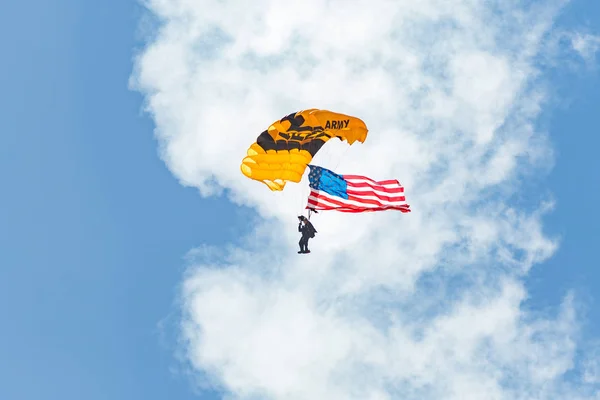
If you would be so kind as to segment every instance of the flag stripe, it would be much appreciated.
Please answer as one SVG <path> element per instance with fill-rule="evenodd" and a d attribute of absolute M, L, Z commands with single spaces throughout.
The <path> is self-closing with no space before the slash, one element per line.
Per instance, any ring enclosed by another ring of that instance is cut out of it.
<path fill-rule="evenodd" d="M 377 186 L 371 185 L 367 183 L 357 184 L 353 184 L 349 183 L 348 182 L 347 187 L 356 190 L 364 190 L 362 189 L 371 190 L 376 190 L 387 193 L 401 193 L 405 190 L 401 187 L 393 187 Z"/>
<path fill-rule="evenodd" d="M 384 194 L 385 192 L 369 190 L 359 190 L 361 191 L 353 190 L 346 190 L 347 194 L 360 197 L 371 197 L 389 201 L 404 201 L 406 197 L 402 194 L 398 195 L 388 195 Z"/>
<path fill-rule="evenodd" d="M 310 197 L 318 201 L 327 201 L 331 203 L 335 203 L 339 205 L 344 205 L 361 207 L 365 207 L 392 206 L 403 205 L 406 203 L 400 202 L 395 202 L 377 201 L 369 199 L 363 200 L 359 198 L 355 198 L 343 199 L 336 196 L 332 196 L 327 194 L 327 193 L 315 191 L 311 191 Z"/>
<path fill-rule="evenodd" d="M 408 204 L 373 206 L 363 205 L 365 204 L 356 205 L 346 201 L 339 201 L 321 194 L 318 196 L 311 195 L 308 200 L 307 208 L 312 208 L 318 210 L 334 210 L 344 212 L 364 212 L 371 211 L 394 210 L 399 210 L 406 213 L 411 211 Z"/>
<path fill-rule="evenodd" d="M 405 208 L 409 206 L 401 200 L 399 201 L 393 201 L 377 200 L 369 198 L 365 198 L 356 196 L 351 196 L 347 199 L 343 199 L 339 197 L 329 195 L 324 192 L 311 189 L 309 200 L 313 200 L 312 205 L 316 207 L 320 207 L 322 202 L 325 206 L 330 205 L 356 207 L 362 208 L 385 207 L 401 207 Z"/>
<path fill-rule="evenodd" d="M 342 176 L 346 181 L 350 181 L 369 182 L 372 184 L 377 185 L 394 185 L 399 186 L 400 184 L 398 180 L 394 179 L 380 181 L 376 181 L 370 178 L 362 176 L 354 175 L 342 175 Z"/>
<path fill-rule="evenodd" d="M 369 204 L 377 206 L 386 205 L 395 205 L 402 201 L 391 201 L 383 199 L 380 199 L 374 196 L 357 196 L 349 195 L 347 200 L 352 201 L 353 201 L 364 204 Z"/>

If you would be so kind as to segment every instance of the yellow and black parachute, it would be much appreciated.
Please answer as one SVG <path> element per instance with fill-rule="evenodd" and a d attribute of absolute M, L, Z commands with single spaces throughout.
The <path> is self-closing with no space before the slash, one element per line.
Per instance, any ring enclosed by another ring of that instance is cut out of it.
<path fill-rule="evenodd" d="M 259 135 L 255 143 L 251 145 L 240 167 L 243 174 L 251 179 L 263 182 L 273 191 L 283 190 L 287 181 L 299 183 L 307 166 L 315 155 L 326 142 L 333 137 L 347 141 L 350 146 L 356 141 L 363 143 L 366 138 L 368 130 L 364 122 L 356 117 L 319 109 L 309 109 L 290 114 L 280 120 L 275 122 Z"/>

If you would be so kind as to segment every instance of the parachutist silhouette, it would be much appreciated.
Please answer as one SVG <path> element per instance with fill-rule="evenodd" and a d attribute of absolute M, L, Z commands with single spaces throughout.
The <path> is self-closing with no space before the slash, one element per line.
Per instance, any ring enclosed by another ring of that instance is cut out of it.
<path fill-rule="evenodd" d="M 306 217 L 302 216 L 298 216 L 299 221 L 298 231 L 302 234 L 301 238 L 299 242 L 300 249 L 299 254 L 303 254 L 310 253 L 310 250 L 308 248 L 308 242 L 310 238 L 314 238 L 316 230 L 312 224 Z"/>

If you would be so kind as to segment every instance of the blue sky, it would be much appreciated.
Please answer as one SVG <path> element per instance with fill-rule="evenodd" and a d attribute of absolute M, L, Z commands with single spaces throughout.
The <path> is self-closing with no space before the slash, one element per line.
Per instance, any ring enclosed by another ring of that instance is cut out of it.
<path fill-rule="evenodd" d="M 599 133 L 600 115 L 597 111 L 600 104 L 600 78 L 597 66 L 590 69 L 580 67 L 575 70 L 549 71 L 550 81 L 555 94 L 551 106 L 546 109 L 540 120 L 540 126 L 548 131 L 555 151 L 556 161 L 550 174 L 538 181 L 528 182 L 528 192 L 523 194 L 524 198 L 539 199 L 540 195 L 551 193 L 556 201 L 556 209 L 545 217 L 547 233 L 561 237 L 561 244 L 556 254 L 539 268 L 534 268 L 527 281 L 531 297 L 530 303 L 536 307 L 544 307 L 555 304 L 567 290 L 576 289 L 582 297 L 593 296 L 586 311 L 589 322 L 587 334 L 596 338 L 600 333 L 600 307 L 599 298 L 600 272 L 594 250 L 600 239 L 600 231 L 596 228 L 600 222 L 600 215 L 597 206 L 600 196 L 600 178 L 597 174 L 600 162 L 595 155 L 595 149 L 600 143 Z M 556 23 L 566 28 L 583 25 L 592 32 L 597 33 L 600 26 L 600 3 L 592 1 L 578 1 L 571 3 Z"/>
<path fill-rule="evenodd" d="M 141 9 L 135 2 L 126 0 L 98 2 L 69 0 L 51 3 L 36 0 L 28 2 L 11 2 L 0 6 L 0 41 L 3 52 L 0 106 L 3 143 L 0 161 L 0 176 L 4 189 L 0 201 L 0 308 L 3 322 L 0 349 L 0 399 L 169 399 L 217 398 L 208 394 L 195 396 L 188 380 L 178 372 L 172 326 L 177 322 L 175 302 L 187 251 L 201 244 L 218 244 L 237 240 L 247 213 L 221 199 L 202 199 L 195 188 L 182 187 L 158 157 L 153 120 L 141 112 L 142 97 L 128 89 L 133 53 L 141 44 L 136 35 Z M 558 159 L 550 175 L 528 185 L 524 198 L 552 191 L 558 207 L 546 217 L 546 232 L 562 236 L 560 249 L 548 262 L 534 268 L 526 281 L 531 295 L 528 305 L 537 310 L 557 306 L 565 292 L 573 288 L 588 297 L 586 337 L 600 336 L 600 274 L 596 251 L 600 238 L 600 189 L 598 147 L 600 143 L 600 79 L 597 69 L 553 72 L 556 91 L 569 102 L 547 108 L 540 124 L 549 130 Z M 557 23 L 568 26 L 584 24 L 594 33 L 600 32 L 600 2 L 579 0 L 573 3 Z"/>

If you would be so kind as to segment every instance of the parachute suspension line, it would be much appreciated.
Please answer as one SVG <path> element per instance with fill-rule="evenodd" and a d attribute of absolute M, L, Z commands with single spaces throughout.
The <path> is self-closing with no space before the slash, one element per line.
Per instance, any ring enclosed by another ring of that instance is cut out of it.
<path fill-rule="evenodd" d="M 298 212 L 300 212 L 296 215 L 302 215 L 304 214 L 305 206 L 306 206 L 305 202 L 307 198 L 307 195 L 306 190 L 304 186 L 302 186 L 301 193 L 298 204 Z M 289 141 L 286 141 L 286 149 L 289 153 L 292 148 Z M 301 176 L 299 184 L 302 182 L 302 176 Z"/>
<path fill-rule="evenodd" d="M 337 162 L 333 168 L 331 169 L 336 172 L 338 171 L 336 171 L 339 166 L 341 162 L 344 158 L 346 154 L 349 151 L 350 147 L 351 146 L 347 146 L 344 150 L 342 154 L 337 161 Z"/>
<path fill-rule="evenodd" d="M 304 213 L 308 206 L 309 197 L 311 193 L 310 182 L 308 181 L 306 185 L 303 185 L 302 190 L 302 200 L 301 198 L 302 203 L 301 208 L 302 206 L 302 213 Z M 310 221 L 311 210 L 309 207 L 308 212 L 308 218 Z"/>
<path fill-rule="evenodd" d="M 305 211 L 307 204 L 309 191 L 310 189 L 308 186 L 302 185 L 299 202 L 299 214 L 297 215 L 302 215 Z"/>
<path fill-rule="evenodd" d="M 326 148 L 320 151 L 319 156 L 319 163 L 332 170 L 336 172 L 338 167 L 345 157 L 351 146 L 344 146 L 344 150 L 340 153 L 335 151 L 331 148 Z M 303 184 L 302 189 L 302 194 L 300 208 L 301 215 L 307 209 L 308 203 L 308 198 L 311 191 L 308 185 L 304 186 Z M 308 208 L 308 219 L 309 221 L 312 214 L 317 214 L 316 210 Z"/>

